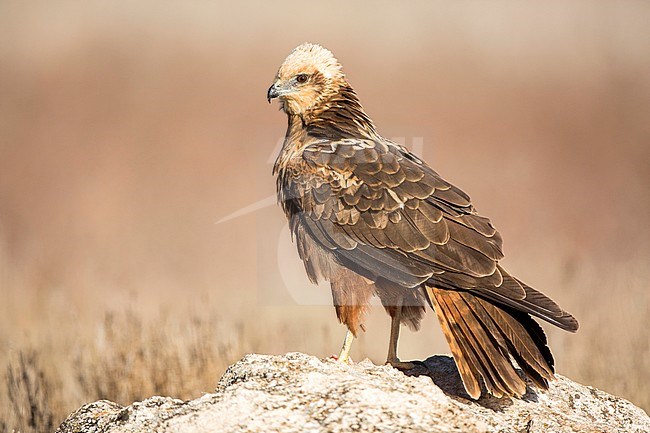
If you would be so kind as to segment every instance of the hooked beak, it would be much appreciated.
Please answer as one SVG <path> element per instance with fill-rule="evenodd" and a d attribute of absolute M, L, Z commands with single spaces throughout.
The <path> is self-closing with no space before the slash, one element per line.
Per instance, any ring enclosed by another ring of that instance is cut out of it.
<path fill-rule="evenodd" d="M 276 85 L 276 83 L 272 84 L 274 85 L 271 85 L 267 92 L 267 99 L 269 103 L 270 103 L 272 99 L 277 98 L 280 94 Z"/>

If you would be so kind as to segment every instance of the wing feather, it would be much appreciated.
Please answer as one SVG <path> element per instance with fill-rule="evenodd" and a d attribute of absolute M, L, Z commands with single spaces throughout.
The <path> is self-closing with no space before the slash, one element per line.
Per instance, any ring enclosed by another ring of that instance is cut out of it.
<path fill-rule="evenodd" d="M 383 278 L 408 287 L 415 287 L 425 282 L 439 287 L 474 291 L 480 296 L 535 315 L 568 330 L 576 331 L 578 322 L 550 299 L 507 274 L 497 263 L 503 258 L 502 237 L 488 219 L 477 214 L 468 195 L 445 180 L 422 161 L 402 147 L 386 140 L 348 139 L 337 141 L 318 140 L 305 147 L 302 156 L 284 180 L 292 192 L 293 205 L 300 210 L 298 218 L 317 242 L 332 253 L 336 260 L 368 278 Z"/>

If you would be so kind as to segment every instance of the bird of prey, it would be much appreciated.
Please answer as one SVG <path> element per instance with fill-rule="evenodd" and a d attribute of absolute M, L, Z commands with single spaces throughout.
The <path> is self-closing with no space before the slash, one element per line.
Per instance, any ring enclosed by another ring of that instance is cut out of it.
<path fill-rule="evenodd" d="M 578 331 L 578 321 L 548 297 L 509 274 L 498 262 L 503 258 L 502 238 L 489 219 L 478 214 L 466 193 L 445 180 L 423 161 L 404 147 L 381 136 L 366 113 L 337 60 L 330 51 L 316 44 L 305 43 L 294 49 L 280 67 L 267 94 L 268 101 L 277 98 L 288 119 L 286 137 L 273 169 L 277 179 L 278 199 L 289 221 L 291 230 L 309 279 L 314 283 L 324 280 L 329 281 L 337 317 L 348 328 L 339 359 L 346 362 L 353 339 L 364 326 L 364 316 L 371 298 L 376 295 L 392 319 L 387 363 L 401 369 L 413 368 L 413 363 L 400 361 L 397 355 L 397 343 L 401 323 L 417 331 L 427 306 L 435 310 L 468 394 L 475 399 L 480 398 L 482 381 L 488 393 L 497 396 L 523 396 L 527 385 L 515 370 L 514 361 L 529 380 L 539 388 L 546 389 L 554 373 L 554 361 L 543 330 L 531 315 L 571 332 Z"/>

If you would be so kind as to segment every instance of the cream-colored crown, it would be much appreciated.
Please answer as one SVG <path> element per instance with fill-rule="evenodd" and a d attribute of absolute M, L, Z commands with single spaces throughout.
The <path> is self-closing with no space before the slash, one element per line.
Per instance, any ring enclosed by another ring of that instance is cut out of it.
<path fill-rule="evenodd" d="M 319 71 L 325 78 L 332 79 L 338 79 L 344 77 L 341 65 L 331 52 L 325 48 L 319 45 L 310 43 L 303 43 L 294 49 L 285 60 L 280 68 L 278 76 L 289 76 L 304 72 L 310 73 L 315 69 Z"/>

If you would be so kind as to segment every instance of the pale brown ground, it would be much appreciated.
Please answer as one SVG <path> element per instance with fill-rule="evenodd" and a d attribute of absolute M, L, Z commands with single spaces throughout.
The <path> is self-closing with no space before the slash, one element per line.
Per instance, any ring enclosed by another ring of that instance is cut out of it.
<path fill-rule="evenodd" d="M 349 5 L 343 15 L 331 7 L 312 13 L 304 3 L 228 7 L 207 2 L 185 3 L 134 2 L 32 4 L 6 0 L 0 6 L 0 369 L 0 428 L 39 431 L 56 424 L 82 403 L 103 397 L 125 403 L 156 393 L 188 398 L 213 389 L 224 368 L 246 352 L 302 351 L 324 357 L 336 352 L 344 333 L 328 303 L 328 291 L 309 286 L 285 232 L 282 212 L 274 206 L 216 225 L 217 220 L 275 192 L 268 159 L 285 130 L 285 116 L 265 102 L 265 93 L 280 63 L 293 47 L 307 40 L 325 45 L 339 57 L 367 110 L 386 137 L 423 145 L 424 157 L 446 178 L 469 192 L 481 213 L 490 216 L 505 238 L 506 269 L 552 297 L 581 321 L 580 333 L 571 336 L 546 325 L 559 373 L 626 398 L 650 410 L 650 294 L 650 193 L 650 9 L 646 3 L 560 2 L 553 4 L 420 3 L 409 7 Z M 399 352 L 404 360 L 449 351 L 431 313 L 418 334 L 404 332 Z M 352 357 L 384 360 L 390 322 L 380 307 L 368 319 L 368 330 L 354 346 Z"/>

